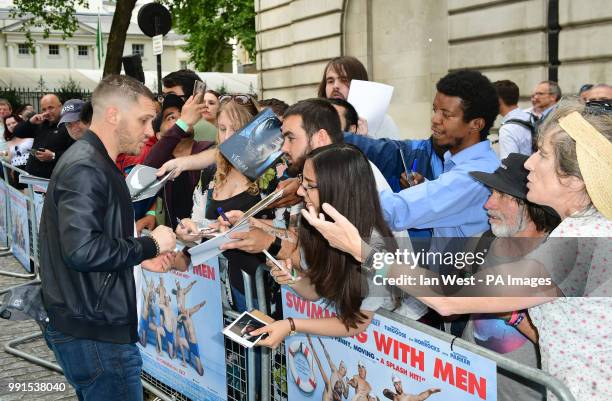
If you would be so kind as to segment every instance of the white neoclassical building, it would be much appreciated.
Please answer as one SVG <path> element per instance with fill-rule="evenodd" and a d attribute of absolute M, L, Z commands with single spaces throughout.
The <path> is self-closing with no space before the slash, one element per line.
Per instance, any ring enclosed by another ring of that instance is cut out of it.
<path fill-rule="evenodd" d="M 32 90 L 38 89 L 42 77 L 46 88 L 51 90 L 57 88 L 70 79 L 76 81 L 83 90 L 93 90 L 102 75 L 104 58 L 98 63 L 98 50 L 96 46 L 97 25 L 99 17 L 105 52 L 116 2 L 111 0 L 90 0 L 89 8 L 77 9 L 78 28 L 71 37 L 63 38 L 60 31 L 51 32 L 48 38 L 44 38 L 42 28 L 31 28 L 36 50 L 32 53 L 26 45 L 26 39 L 22 21 L 11 17 L 12 0 L 0 0 L 0 88 L 17 87 Z M 140 54 L 147 86 L 154 90 L 157 88 L 156 57 L 153 53 L 152 40 L 141 32 L 136 20 L 139 8 L 151 0 L 139 0 L 132 14 L 131 22 L 128 29 L 122 55 Z M 162 58 L 162 76 L 172 71 L 185 68 L 194 68 L 188 61 L 190 55 L 182 49 L 185 44 L 184 37 L 171 30 L 164 38 Z M 214 89 L 222 87 L 229 91 L 242 92 L 257 91 L 257 80 L 255 74 L 239 74 L 207 72 L 198 74 Z M 249 62 L 243 57 L 238 63 Z"/>

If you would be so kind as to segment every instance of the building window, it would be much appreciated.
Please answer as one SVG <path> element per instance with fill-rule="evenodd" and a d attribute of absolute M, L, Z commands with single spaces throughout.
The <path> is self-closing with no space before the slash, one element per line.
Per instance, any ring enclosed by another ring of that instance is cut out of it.
<path fill-rule="evenodd" d="M 144 57 L 144 44 L 132 44 L 132 54 L 135 55 L 139 55 L 142 57 Z"/>
<path fill-rule="evenodd" d="M 59 45 L 50 44 L 49 47 L 49 55 L 59 55 Z"/>
<path fill-rule="evenodd" d="M 187 69 L 187 61 L 185 60 L 181 60 L 180 63 L 180 69 Z"/>
<path fill-rule="evenodd" d="M 30 51 L 28 47 L 25 43 L 19 43 L 18 46 L 18 54 L 22 55 L 26 55 L 30 54 Z"/>
<path fill-rule="evenodd" d="M 88 56 L 88 46 L 84 45 L 79 45 L 78 48 L 78 56 Z"/>

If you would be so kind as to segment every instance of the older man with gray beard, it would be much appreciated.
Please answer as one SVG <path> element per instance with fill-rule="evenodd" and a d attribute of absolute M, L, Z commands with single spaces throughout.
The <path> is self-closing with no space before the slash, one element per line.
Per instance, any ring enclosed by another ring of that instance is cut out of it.
<path fill-rule="evenodd" d="M 471 172 L 471 176 L 491 189 L 492 193 L 484 206 L 487 211 L 491 230 L 483 234 L 477 248 L 483 250 L 488 249 L 487 262 L 493 263 L 520 258 L 535 248 L 559 223 L 559 217 L 552 210 L 532 203 L 526 200 L 528 171 L 523 167 L 528 156 L 511 152 L 501 163 L 500 167 L 493 173 Z M 503 354 L 507 357 L 532 367 L 539 367 L 537 347 L 537 333 L 524 310 L 502 315 L 486 314 L 472 314 L 463 334 L 464 339 Z M 507 375 L 502 370 L 498 374 L 498 401 L 518 400 L 529 401 L 541 401 L 545 399 L 545 392 L 544 388 L 531 382 Z"/>

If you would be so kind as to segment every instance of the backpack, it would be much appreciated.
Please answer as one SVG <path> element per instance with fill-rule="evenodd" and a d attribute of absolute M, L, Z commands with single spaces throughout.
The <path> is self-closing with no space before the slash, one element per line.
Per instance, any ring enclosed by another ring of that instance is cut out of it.
<path fill-rule="evenodd" d="M 518 125 L 529 130 L 531 134 L 532 144 L 532 151 L 536 152 L 537 148 L 537 137 L 538 127 L 541 121 L 537 117 L 530 113 L 530 121 L 528 121 L 517 119 L 511 119 L 504 122 L 501 126 L 508 124 L 513 124 Z"/>

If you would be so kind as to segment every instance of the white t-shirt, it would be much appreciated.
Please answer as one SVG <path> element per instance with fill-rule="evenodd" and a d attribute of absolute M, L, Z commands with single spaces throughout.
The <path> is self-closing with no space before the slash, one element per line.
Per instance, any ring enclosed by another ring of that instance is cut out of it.
<path fill-rule="evenodd" d="M 575 270 L 582 272 L 581 283 L 577 283 L 578 277 L 572 274 L 567 275 L 567 279 L 561 283 L 560 287 L 571 291 L 573 286 L 583 288 L 586 297 L 564 297 L 529 309 L 529 315 L 538 330 L 542 369 L 560 380 L 566 385 L 577 400 L 602 401 L 612 400 L 612 300 L 612 287 L 610 280 L 612 265 L 612 222 L 593 209 L 581 215 L 567 218 L 551 233 L 550 238 L 559 237 L 580 238 L 577 254 L 574 259 L 577 267 Z M 597 246 L 589 247 L 594 238 L 603 238 Z M 558 400 L 549 390 L 547 400 Z M 568 256 L 561 253 L 559 258 Z"/>

